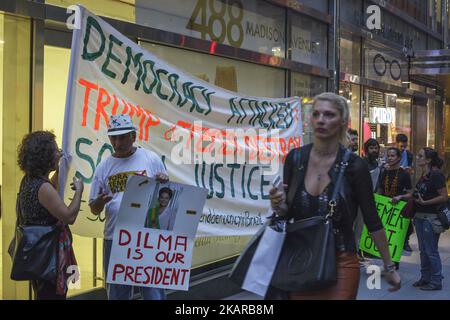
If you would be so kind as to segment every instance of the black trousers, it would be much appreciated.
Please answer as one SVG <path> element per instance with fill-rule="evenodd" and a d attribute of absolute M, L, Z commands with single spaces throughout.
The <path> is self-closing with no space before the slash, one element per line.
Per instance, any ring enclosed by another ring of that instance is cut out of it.
<path fill-rule="evenodd" d="M 66 300 L 66 295 L 58 295 L 56 292 L 56 283 L 51 282 L 46 280 L 35 280 L 37 281 L 32 281 L 32 284 L 33 290 L 35 294 L 36 300 Z"/>

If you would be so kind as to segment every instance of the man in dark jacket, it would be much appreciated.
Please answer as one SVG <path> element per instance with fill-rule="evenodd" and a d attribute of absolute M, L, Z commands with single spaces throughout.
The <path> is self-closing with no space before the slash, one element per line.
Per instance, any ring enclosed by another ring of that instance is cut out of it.
<path fill-rule="evenodd" d="M 409 151 L 407 150 L 408 146 L 408 137 L 404 134 L 398 134 L 396 137 L 396 143 L 398 148 L 402 151 L 402 155 L 401 166 L 408 171 L 411 171 L 413 163 L 413 158 L 414 158 L 413 154 Z"/>

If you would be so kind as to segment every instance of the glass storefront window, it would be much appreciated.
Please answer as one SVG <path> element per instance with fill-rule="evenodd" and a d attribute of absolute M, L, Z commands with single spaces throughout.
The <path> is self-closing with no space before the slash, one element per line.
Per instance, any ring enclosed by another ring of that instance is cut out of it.
<path fill-rule="evenodd" d="M 443 145 L 445 146 L 444 153 L 444 173 L 447 178 L 446 185 L 447 183 L 447 187 L 448 193 L 450 190 L 450 131 L 446 125 L 445 130 L 442 130 L 444 134 L 438 135 L 436 141 L 437 146 Z M 446 102 L 445 106 L 440 108 L 436 108 L 436 126 L 439 130 L 443 129 L 441 125 L 443 120 L 446 124 L 450 123 L 450 104 Z M 439 118 L 441 115 L 441 119 Z"/>
<path fill-rule="evenodd" d="M 145 49 L 171 64 L 205 81 L 229 90 L 251 96 L 270 97 L 285 97 L 285 74 L 284 70 L 254 64 L 185 50 L 176 48 L 143 42 L 139 43 Z"/>
<path fill-rule="evenodd" d="M 410 89 L 421 92 L 426 93 L 426 87 L 413 83 L 410 83 Z"/>
<path fill-rule="evenodd" d="M 285 29 L 285 9 L 260 0 L 233 0 L 229 1 L 213 0 L 136 0 L 136 23 L 147 26 L 205 40 L 214 41 L 235 47 L 254 51 L 279 57 L 285 57 L 286 34 Z"/>
<path fill-rule="evenodd" d="M 353 24 L 357 26 L 362 26 L 364 25 L 363 20 L 364 22 L 364 14 L 362 14 L 363 10 L 363 2 L 360 0 L 341 0 L 340 3 L 340 15 L 342 20 L 351 24 Z"/>
<path fill-rule="evenodd" d="M 398 8 L 421 23 L 426 24 L 426 11 L 427 1 L 421 0 L 388 0 L 390 4 Z"/>
<path fill-rule="evenodd" d="M 310 120 L 312 111 L 312 101 L 315 96 L 321 93 L 326 91 L 326 79 L 324 78 L 313 76 L 297 73 L 292 73 L 291 80 L 291 96 L 298 96 L 302 98 L 302 116 L 303 126 L 302 131 L 303 137 L 303 142 L 305 145 L 311 143 L 313 140 L 313 131 Z"/>
<path fill-rule="evenodd" d="M 66 8 L 72 5 L 82 5 L 90 11 L 98 15 L 112 18 L 124 21 L 131 22 L 135 22 L 135 0 L 98 0 L 94 1 L 88 0 L 45 0 L 45 3 L 52 5 Z"/>
<path fill-rule="evenodd" d="M 301 2 L 302 4 L 315 9 L 322 12 L 327 13 L 328 11 L 328 1 L 326 0 L 301 0 Z"/>
<path fill-rule="evenodd" d="M 3 185 L 3 177 L 2 173 L 3 171 L 3 166 L 0 166 L 0 300 L 4 299 L 3 298 L 3 231 L 3 218 L 2 220 L 3 207 L 2 203 L 3 193 L 1 189 Z M 3 14 L 0 14 L 0 119 L 3 119 L 3 57 L 4 35 L 4 18 Z M 4 163 L 3 162 L 3 120 L 0 120 L 0 164 Z"/>
<path fill-rule="evenodd" d="M 350 109 L 350 118 L 349 127 L 357 131 L 359 136 L 360 144 L 359 142 L 360 148 L 358 149 L 362 150 L 362 141 L 360 131 L 360 103 L 361 105 L 360 96 L 361 98 L 360 90 L 360 86 L 351 83 L 341 82 L 340 85 L 339 94 L 345 98 L 346 98 Z"/>
<path fill-rule="evenodd" d="M 328 30 L 327 25 L 303 15 L 294 13 L 292 17 L 291 43 L 290 47 L 292 48 L 292 60 L 308 64 L 316 65 L 325 68 L 327 67 L 327 34 Z"/>
<path fill-rule="evenodd" d="M 44 130 L 53 130 L 57 138 L 58 145 L 61 146 L 64 121 L 64 116 L 66 93 L 70 61 L 70 50 L 68 49 L 49 46 L 44 46 L 44 104 L 43 117 L 44 121 L 43 126 Z M 91 238 L 83 237 L 73 234 L 73 245 L 76 258 L 79 266 L 81 277 L 80 284 L 80 288 L 69 289 L 68 295 L 70 296 L 82 293 L 84 291 L 94 288 L 94 276 L 102 276 L 102 273 L 94 272 L 93 268 L 94 260 L 94 247 L 93 240 L 98 242 L 97 250 L 102 252 L 102 241 L 95 240 Z M 97 265 L 102 265 L 102 256 L 97 254 Z M 103 282 L 99 281 L 96 285 L 101 286 Z M 82 195 L 86 197 L 89 195 Z"/>
<path fill-rule="evenodd" d="M 385 93 L 370 89 L 364 89 L 364 103 L 363 107 L 364 111 L 363 132 L 363 142 L 370 138 L 374 138 L 383 146 L 395 145 L 395 141 L 396 135 L 402 133 L 407 135 L 409 141 L 411 141 L 411 99 L 397 96 L 397 94 Z"/>
<path fill-rule="evenodd" d="M 365 44 L 363 49 L 364 61 L 364 67 L 365 77 L 374 80 L 399 86 L 402 86 L 402 79 L 407 78 L 408 71 L 407 67 L 408 67 L 407 61 L 402 58 L 398 53 L 391 50 L 373 47 Z"/>
<path fill-rule="evenodd" d="M 441 42 L 433 37 L 432 36 L 428 36 L 428 49 L 431 50 L 441 49 L 442 47 Z"/>
<path fill-rule="evenodd" d="M 436 125 L 436 120 L 435 103 L 435 99 L 428 99 L 428 109 L 427 107 L 428 112 L 427 141 L 427 147 L 429 147 L 435 149 L 436 143 L 435 145 Z"/>
<path fill-rule="evenodd" d="M 361 45 L 360 41 L 358 37 L 348 38 L 345 35 L 340 41 L 340 72 L 348 73 L 355 75 L 361 75 Z"/>
<path fill-rule="evenodd" d="M 396 94 L 391 94 L 391 100 L 390 98 L 391 103 L 388 107 L 394 107 L 396 110 L 396 115 L 395 130 L 393 130 L 391 138 L 393 143 L 395 143 L 395 139 L 396 135 L 402 133 L 407 136 L 409 141 L 411 141 L 411 99 L 406 97 L 397 96 Z"/>

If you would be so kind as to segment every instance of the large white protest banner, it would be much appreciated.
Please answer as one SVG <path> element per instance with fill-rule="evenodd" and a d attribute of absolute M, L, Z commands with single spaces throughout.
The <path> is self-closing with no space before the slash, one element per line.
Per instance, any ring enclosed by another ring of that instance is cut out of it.
<path fill-rule="evenodd" d="M 132 175 L 128 178 L 125 191 L 122 200 L 114 233 L 110 260 L 109 262 L 107 282 L 119 284 L 144 286 L 180 290 L 188 290 L 195 234 L 206 199 L 207 190 L 197 187 L 174 183 L 162 186 L 153 179 L 143 176 Z M 166 193 L 170 193 L 170 200 L 164 198 Z"/>
<path fill-rule="evenodd" d="M 90 186 L 97 166 L 101 160 L 112 154 L 113 150 L 106 133 L 110 114 L 129 114 L 137 128 L 137 145 L 155 152 L 162 158 L 172 181 L 208 189 L 207 201 L 200 220 L 197 236 L 236 236 L 253 234 L 263 223 L 269 207 L 268 194 L 274 171 L 280 170 L 288 151 L 302 145 L 300 101 L 298 97 L 276 99 L 244 96 L 210 84 L 168 64 L 130 40 L 100 18 L 80 6 L 80 27 L 73 32 L 69 81 L 68 86 L 63 138 L 63 147 L 65 154 L 61 168 L 60 183 L 66 202 L 72 194 L 68 182 L 74 174 L 85 182 L 85 189 L 81 211 L 73 229 L 76 234 L 93 237 L 102 237 L 104 213 L 98 216 L 91 214 L 87 204 Z"/>

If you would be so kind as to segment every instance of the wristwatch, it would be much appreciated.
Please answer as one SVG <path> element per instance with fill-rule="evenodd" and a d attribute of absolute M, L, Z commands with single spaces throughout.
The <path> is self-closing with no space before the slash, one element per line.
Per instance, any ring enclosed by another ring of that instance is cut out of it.
<path fill-rule="evenodd" d="M 384 266 L 384 271 L 388 273 L 394 272 L 396 269 L 396 268 L 395 264 L 390 264 L 392 265 L 388 265 Z"/>

